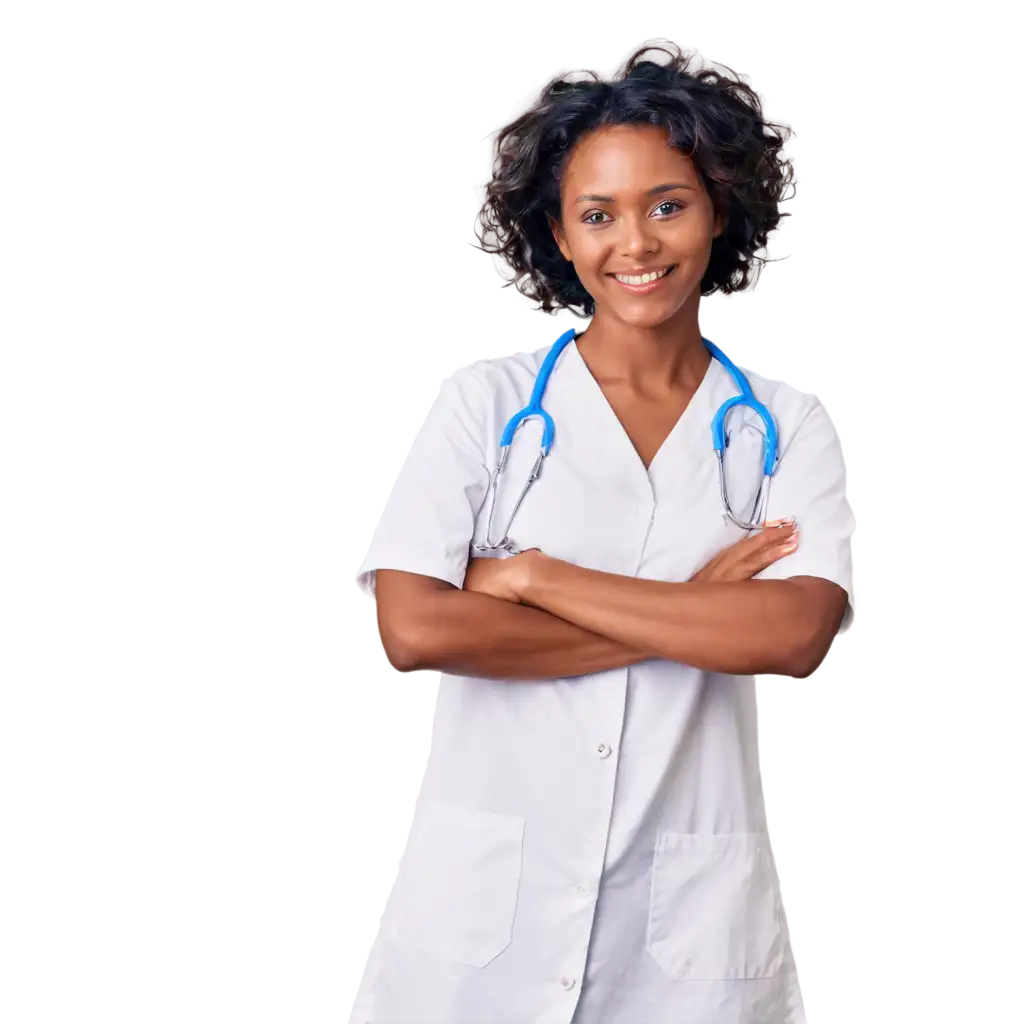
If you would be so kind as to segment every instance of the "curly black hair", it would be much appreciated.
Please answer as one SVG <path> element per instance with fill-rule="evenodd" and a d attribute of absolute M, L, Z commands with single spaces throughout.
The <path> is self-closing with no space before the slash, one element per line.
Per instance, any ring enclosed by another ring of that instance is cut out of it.
<path fill-rule="evenodd" d="M 565 307 L 582 316 L 592 316 L 595 303 L 554 241 L 549 220 L 561 221 L 560 182 L 570 153 L 584 134 L 609 125 L 636 124 L 662 126 L 668 129 L 670 143 L 691 158 L 717 212 L 724 213 L 725 229 L 712 243 L 709 263 L 700 285 L 701 295 L 738 291 L 756 283 L 761 257 L 756 255 L 784 215 L 777 208 L 793 178 L 792 165 L 780 152 L 793 129 L 764 120 L 759 96 L 728 67 L 718 64 L 728 75 L 706 67 L 691 71 L 693 56 L 666 39 L 636 49 L 612 79 L 605 82 L 594 71 L 566 72 L 550 80 L 531 109 L 497 132 L 492 176 L 478 220 L 483 231 L 475 233 L 484 251 L 500 255 L 516 274 L 510 283 L 549 314 Z M 667 64 L 641 58 L 652 50 L 670 54 Z M 569 81 L 570 75 L 589 75 L 592 80 Z"/>

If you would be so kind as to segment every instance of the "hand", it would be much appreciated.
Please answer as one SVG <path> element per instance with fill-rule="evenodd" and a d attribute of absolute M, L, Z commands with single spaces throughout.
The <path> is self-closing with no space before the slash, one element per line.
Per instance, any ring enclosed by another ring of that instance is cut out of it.
<path fill-rule="evenodd" d="M 522 604 L 521 596 L 526 584 L 528 574 L 537 557 L 544 557 L 540 549 L 531 548 L 517 554 L 500 557 L 474 557 L 469 560 L 463 585 L 464 590 L 487 594 L 494 597 Z"/>
<path fill-rule="evenodd" d="M 749 579 L 768 566 L 796 550 L 799 534 L 795 521 L 776 520 L 762 524 L 764 528 L 745 537 L 716 554 L 707 564 L 690 577 L 689 582 L 729 582 Z"/>

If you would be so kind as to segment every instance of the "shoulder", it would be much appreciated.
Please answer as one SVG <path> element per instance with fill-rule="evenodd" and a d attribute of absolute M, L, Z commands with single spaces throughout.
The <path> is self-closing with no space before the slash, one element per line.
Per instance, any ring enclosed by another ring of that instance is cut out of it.
<path fill-rule="evenodd" d="M 747 378 L 754 394 L 772 413 L 777 420 L 780 432 L 791 434 L 802 425 L 827 425 L 831 429 L 831 421 L 822 401 L 816 393 L 804 391 L 787 382 L 770 377 L 745 367 L 738 367 Z"/>
<path fill-rule="evenodd" d="M 530 394 L 545 356 L 552 346 L 548 344 L 536 350 L 525 350 L 494 357 L 484 357 L 456 367 L 446 379 L 445 384 L 451 383 L 467 401 L 485 402 L 491 404 L 501 404 L 505 399 L 526 401 L 522 397 Z"/>
<path fill-rule="evenodd" d="M 797 448 L 803 451 L 827 451 L 842 459 L 842 447 L 834 422 L 821 399 L 816 393 L 804 391 L 784 381 L 772 378 L 744 367 L 739 367 L 747 378 L 754 394 L 770 411 L 777 427 L 780 455 L 789 450 L 790 444 L 796 441 Z M 760 431 L 762 427 L 750 410 L 745 409 L 750 424 Z"/>

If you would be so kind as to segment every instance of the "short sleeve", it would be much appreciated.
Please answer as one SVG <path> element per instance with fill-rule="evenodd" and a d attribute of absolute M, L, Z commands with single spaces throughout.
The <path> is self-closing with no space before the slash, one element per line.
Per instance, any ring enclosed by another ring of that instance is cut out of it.
<path fill-rule="evenodd" d="M 463 368 L 442 381 L 437 395 L 413 441 L 388 498 L 354 581 L 367 596 L 376 597 L 376 569 L 396 569 L 435 577 L 462 588 L 477 514 L 485 499 L 490 480 L 485 458 L 483 434 L 484 384 Z"/>
<path fill-rule="evenodd" d="M 855 519 L 847 498 L 845 465 L 837 432 L 824 406 L 814 397 L 811 407 L 795 429 L 789 442 L 780 451 L 780 459 L 769 490 L 768 519 L 794 516 L 800 533 L 797 551 L 774 562 L 755 577 L 759 579 L 781 579 L 805 575 L 821 577 L 840 585 L 848 594 L 848 604 L 839 631 L 844 632 L 852 623 L 854 612 L 851 547 Z"/>

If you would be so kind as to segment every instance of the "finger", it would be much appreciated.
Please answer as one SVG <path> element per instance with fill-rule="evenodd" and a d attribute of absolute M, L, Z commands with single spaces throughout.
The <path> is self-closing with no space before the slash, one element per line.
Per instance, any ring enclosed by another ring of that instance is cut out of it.
<path fill-rule="evenodd" d="M 796 551 L 799 546 L 799 531 L 786 538 L 782 544 L 775 544 L 759 547 L 747 553 L 742 560 L 742 567 L 752 576 L 782 558 Z"/>
<path fill-rule="evenodd" d="M 790 531 L 798 525 L 795 518 L 791 517 L 785 518 L 787 519 L 770 521 L 763 523 L 761 527 L 755 528 L 761 533 L 777 534 L 780 531 Z"/>
<path fill-rule="evenodd" d="M 793 519 L 778 525 L 764 528 L 753 538 L 758 542 L 754 546 L 759 548 L 774 546 L 788 542 L 799 530 L 799 525 Z"/>
<path fill-rule="evenodd" d="M 742 558 L 752 552 L 780 545 L 789 540 L 797 529 L 797 525 L 794 521 L 771 527 L 768 527 L 748 535 L 737 542 L 729 550 L 736 556 Z"/>
<path fill-rule="evenodd" d="M 701 579 L 717 580 L 746 579 L 771 562 L 771 556 L 767 562 L 758 552 L 776 552 L 791 539 L 797 528 L 792 516 L 784 520 L 775 520 L 779 525 L 749 533 L 720 551 L 703 566 L 695 576 Z M 782 557 L 782 553 L 776 553 L 774 559 Z"/>
<path fill-rule="evenodd" d="M 726 551 L 722 570 L 729 578 L 746 579 L 796 549 L 792 545 L 797 541 L 798 531 L 795 524 L 786 524 L 742 539 Z"/>

